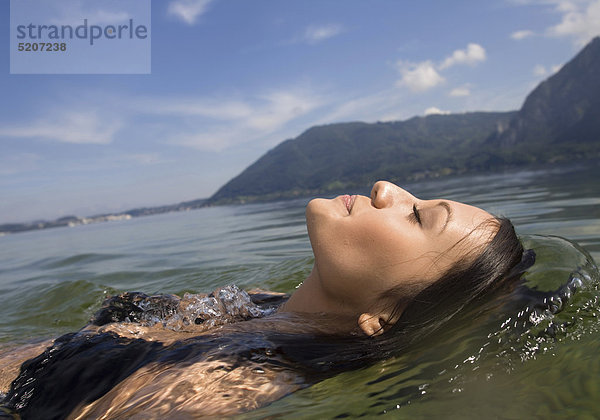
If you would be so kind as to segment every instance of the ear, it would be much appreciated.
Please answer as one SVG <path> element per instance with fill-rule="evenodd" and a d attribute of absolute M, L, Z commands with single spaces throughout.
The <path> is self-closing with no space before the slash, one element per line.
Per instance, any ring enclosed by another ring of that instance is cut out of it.
<path fill-rule="evenodd" d="M 381 313 L 374 315 L 368 313 L 364 313 L 359 316 L 358 321 L 359 326 L 364 333 L 369 336 L 377 336 L 382 334 L 389 325 L 388 323 L 389 319 L 389 314 L 385 313 Z"/>

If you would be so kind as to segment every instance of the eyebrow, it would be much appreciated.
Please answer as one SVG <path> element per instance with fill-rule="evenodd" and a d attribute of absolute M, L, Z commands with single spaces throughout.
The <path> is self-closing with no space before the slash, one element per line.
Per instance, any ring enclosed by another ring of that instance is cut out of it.
<path fill-rule="evenodd" d="M 453 213 L 452 209 L 448 203 L 444 201 L 440 201 L 437 205 L 442 207 L 446 210 L 447 214 L 447 217 L 445 222 L 442 228 L 438 234 L 438 235 L 444 232 L 449 222 L 451 221 Z"/>

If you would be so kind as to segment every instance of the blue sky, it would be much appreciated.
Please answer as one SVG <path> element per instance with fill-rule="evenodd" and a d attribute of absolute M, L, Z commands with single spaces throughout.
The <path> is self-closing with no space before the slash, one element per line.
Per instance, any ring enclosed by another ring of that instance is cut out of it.
<path fill-rule="evenodd" d="M 206 197 L 281 141 L 297 136 L 312 125 L 348 121 L 378 121 L 401 120 L 428 113 L 519 109 L 528 92 L 572 57 L 594 36 L 600 34 L 600 0 L 496 0 L 492 1 L 298 0 L 174 0 L 152 1 L 152 65 L 151 74 L 124 75 L 9 75 L 9 0 L 0 0 L 0 201 L 0 223 L 48 219 L 73 214 L 83 216 L 141 206 L 166 204 Z M 88 2 L 101 9 L 102 1 Z"/>

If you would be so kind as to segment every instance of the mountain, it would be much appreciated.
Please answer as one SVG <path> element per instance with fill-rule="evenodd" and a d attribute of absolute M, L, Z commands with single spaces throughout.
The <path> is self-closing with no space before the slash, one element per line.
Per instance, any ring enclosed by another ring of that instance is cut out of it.
<path fill-rule="evenodd" d="M 488 143 L 503 151 L 518 150 L 529 152 L 539 161 L 546 161 L 554 159 L 565 153 L 571 156 L 585 156 L 597 150 L 600 139 L 600 37 L 596 37 L 575 57 L 558 72 L 537 86 L 527 97 L 521 109 L 511 122 L 507 130 L 495 133 L 488 139 Z"/>
<path fill-rule="evenodd" d="M 294 139 L 286 140 L 268 152 L 217 191 L 207 202 L 213 204 L 258 201 L 343 190 L 349 187 L 365 187 L 379 179 L 401 181 L 475 171 L 488 171 L 508 167 L 600 156 L 600 38 L 597 37 L 559 71 L 536 87 L 527 97 L 521 109 L 513 112 L 483 112 L 415 117 L 405 121 L 367 124 L 359 122 L 343 123 L 312 127 Z"/>
<path fill-rule="evenodd" d="M 274 148 L 216 192 L 208 201 L 215 203 L 262 200 L 338 190 L 347 187 L 364 186 L 383 178 L 395 181 L 459 172 L 468 169 L 465 157 L 488 137 L 491 132 L 507 128 L 515 112 L 502 112 L 496 113 L 476 112 L 453 115 L 433 115 L 397 122 L 373 123 L 351 122 L 312 127 L 295 139 L 285 141 Z"/>

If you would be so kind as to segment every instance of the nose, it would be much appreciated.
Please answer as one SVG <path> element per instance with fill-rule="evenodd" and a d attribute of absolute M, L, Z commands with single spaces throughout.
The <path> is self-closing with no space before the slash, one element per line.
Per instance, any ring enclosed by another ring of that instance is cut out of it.
<path fill-rule="evenodd" d="M 404 204 L 415 200 L 415 197 L 405 190 L 392 183 L 385 181 L 377 181 L 374 185 L 371 192 L 371 201 L 374 207 L 379 208 L 379 209 L 389 207 L 400 204 Z"/>

